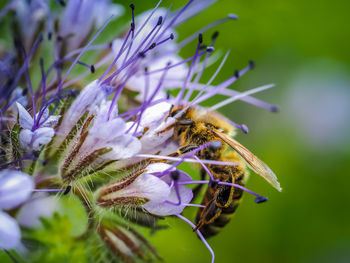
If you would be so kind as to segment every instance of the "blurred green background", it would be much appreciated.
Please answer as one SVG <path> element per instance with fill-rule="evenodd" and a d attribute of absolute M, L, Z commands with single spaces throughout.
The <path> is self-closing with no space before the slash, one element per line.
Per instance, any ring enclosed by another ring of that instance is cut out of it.
<path fill-rule="evenodd" d="M 216 254 L 216 262 L 318 262 L 350 262 L 350 193 L 350 59 L 349 45 L 350 37 L 350 23 L 348 14 L 350 2 L 342 0 L 324 1 L 288 1 L 272 0 L 268 1 L 222 0 L 177 29 L 181 40 L 211 22 L 233 13 L 239 15 L 239 20 L 228 22 L 215 28 L 221 32 L 215 48 L 224 51 L 231 49 L 230 57 L 217 79 L 217 83 L 232 75 L 235 69 L 245 67 L 249 59 L 255 59 L 256 68 L 238 81 L 232 88 L 243 91 L 268 83 L 275 83 L 276 87 L 255 96 L 281 106 L 280 113 L 271 113 L 242 102 L 236 102 L 220 110 L 234 121 L 248 125 L 250 132 L 246 135 L 238 133 L 237 139 L 270 166 L 278 176 L 283 188 L 280 194 L 252 172 L 247 187 L 269 197 L 269 202 L 259 205 L 255 204 L 252 196 L 246 195 L 234 218 L 219 235 L 208 240 Z M 188 225 L 177 219 L 170 219 L 170 230 L 158 232 L 150 238 L 167 262 L 210 262 L 210 254 Z M 137 13 L 153 7 L 157 1 L 133 1 Z M 162 6 L 178 8 L 187 1 L 163 1 Z M 193 55 L 195 42 L 180 53 L 185 57 Z M 189 207 L 185 215 L 189 217 L 193 216 L 194 209 Z M 212 30 L 204 35 L 204 40 L 210 41 Z M 207 79 L 215 67 L 208 71 Z M 126 18 L 130 14 L 126 8 Z"/>

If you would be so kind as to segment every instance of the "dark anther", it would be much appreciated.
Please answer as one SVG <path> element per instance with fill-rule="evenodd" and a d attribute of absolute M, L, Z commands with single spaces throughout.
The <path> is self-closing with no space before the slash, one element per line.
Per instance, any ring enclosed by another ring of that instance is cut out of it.
<path fill-rule="evenodd" d="M 211 142 L 209 147 L 213 149 L 220 149 L 222 146 L 222 142 L 220 140 L 216 140 Z"/>
<path fill-rule="evenodd" d="M 214 179 L 215 180 L 210 179 L 208 185 L 210 188 L 214 188 L 215 189 L 218 185 L 218 181 Z"/>
<path fill-rule="evenodd" d="M 47 159 L 43 161 L 42 164 L 44 166 L 46 166 L 49 161 L 49 159 Z"/>
<path fill-rule="evenodd" d="M 234 72 L 234 76 L 238 79 L 240 77 L 240 73 L 239 70 L 235 70 Z"/>
<path fill-rule="evenodd" d="M 173 63 L 170 61 L 168 62 L 167 63 L 167 67 L 168 67 Z"/>
<path fill-rule="evenodd" d="M 21 45 L 20 39 L 16 36 L 14 38 L 14 46 L 17 48 L 19 48 Z"/>
<path fill-rule="evenodd" d="M 252 60 L 250 60 L 249 63 L 249 67 L 250 69 L 254 69 L 255 65 L 255 62 Z"/>
<path fill-rule="evenodd" d="M 43 41 L 44 37 L 43 34 L 40 34 L 38 38 L 38 42 L 39 42 Z"/>
<path fill-rule="evenodd" d="M 63 67 L 63 63 L 61 61 L 57 61 L 55 64 L 55 67 L 58 69 L 62 69 Z"/>
<path fill-rule="evenodd" d="M 65 7 L 66 5 L 66 3 L 62 0 L 60 0 L 58 1 L 61 6 Z"/>
<path fill-rule="evenodd" d="M 256 201 L 254 202 L 258 204 L 261 203 L 265 202 L 269 199 L 268 198 L 263 196 L 259 196 L 257 197 L 256 197 L 254 201 Z"/>
<path fill-rule="evenodd" d="M 242 124 L 241 127 L 242 131 L 246 134 L 249 132 L 248 127 L 244 124 Z"/>
<path fill-rule="evenodd" d="M 174 35 L 175 34 L 171 33 L 170 38 L 172 41 L 174 39 Z"/>
<path fill-rule="evenodd" d="M 166 99 L 169 100 L 171 95 L 169 91 L 167 91 L 166 94 Z M 170 116 L 170 113 L 169 114 Z"/>
<path fill-rule="evenodd" d="M 275 105 L 272 105 L 271 110 L 271 112 L 279 112 L 280 109 L 279 106 Z"/>
<path fill-rule="evenodd" d="M 48 40 L 51 40 L 52 38 L 52 32 L 48 32 Z"/>
<path fill-rule="evenodd" d="M 63 41 L 63 37 L 59 36 L 57 36 L 57 41 Z"/>
<path fill-rule="evenodd" d="M 206 49 L 206 51 L 210 53 L 214 51 L 215 50 L 213 46 L 208 46 Z"/>
<path fill-rule="evenodd" d="M 203 41 L 203 35 L 201 33 L 198 35 L 198 39 L 199 43 L 202 43 Z"/>
<path fill-rule="evenodd" d="M 146 57 L 145 53 L 143 52 L 139 52 L 138 55 L 139 57 L 144 58 Z"/>
<path fill-rule="evenodd" d="M 145 73 L 148 73 L 148 67 L 145 67 L 144 70 Z"/>
<path fill-rule="evenodd" d="M 158 24 L 158 26 L 162 24 L 163 18 L 161 15 L 158 19 L 157 26 Z"/>
<path fill-rule="evenodd" d="M 91 65 L 90 68 L 91 73 L 95 73 L 95 69 L 94 65 Z"/>
<path fill-rule="evenodd" d="M 70 185 L 68 186 L 67 187 L 65 191 L 64 191 L 63 195 L 67 195 L 71 190 L 72 187 Z"/>
<path fill-rule="evenodd" d="M 108 45 L 109 48 L 112 48 L 113 44 L 113 42 L 110 42 Z"/>
<path fill-rule="evenodd" d="M 150 47 L 148 48 L 151 49 L 152 49 L 156 47 L 156 43 L 152 43 Z"/>
<path fill-rule="evenodd" d="M 175 171 L 171 171 L 170 174 L 171 178 L 175 181 L 178 181 L 179 177 L 180 174 L 178 170 L 173 170 Z"/>
<path fill-rule="evenodd" d="M 132 10 L 136 9 L 135 8 L 134 4 L 131 4 L 129 5 Z"/>
<path fill-rule="evenodd" d="M 212 35 L 212 40 L 214 40 L 218 37 L 219 33 L 219 31 L 215 31 Z"/>
<path fill-rule="evenodd" d="M 28 91 L 27 87 L 26 89 L 25 87 L 22 91 L 22 95 L 25 96 L 27 95 Z"/>
<path fill-rule="evenodd" d="M 33 154 L 34 157 L 37 158 L 39 157 L 40 153 L 40 151 L 34 151 Z"/>
<path fill-rule="evenodd" d="M 130 26 L 131 26 L 131 30 L 134 31 L 135 29 L 135 24 L 132 22 Z"/>

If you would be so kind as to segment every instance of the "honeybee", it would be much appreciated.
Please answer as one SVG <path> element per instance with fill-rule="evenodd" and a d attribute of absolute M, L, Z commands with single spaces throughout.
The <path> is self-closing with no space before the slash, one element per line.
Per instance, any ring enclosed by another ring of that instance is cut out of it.
<path fill-rule="evenodd" d="M 198 210 L 196 218 L 196 226 L 195 230 L 200 229 L 204 237 L 210 237 L 217 234 L 230 220 L 239 204 L 243 191 L 236 187 L 218 184 L 217 181 L 233 183 L 238 184 L 243 186 L 247 175 L 246 165 L 261 176 L 274 187 L 279 190 L 281 189 L 276 176 L 267 165 L 260 160 L 242 145 L 232 138 L 234 135 L 234 127 L 229 123 L 225 117 L 215 112 L 196 106 L 187 107 L 183 105 L 182 106 L 172 107 L 169 112 L 169 116 L 177 118 L 172 127 L 174 128 L 174 133 L 173 137 L 181 146 L 177 152 L 177 156 L 193 150 L 199 146 L 209 142 L 218 140 L 222 142 L 219 146 L 204 148 L 196 154 L 200 159 L 230 161 L 236 162 L 238 165 L 233 166 L 219 165 L 206 165 L 214 179 L 209 184 L 202 202 L 205 207 Z M 206 173 L 202 168 L 202 176 L 204 180 Z M 229 146 L 235 151 L 227 151 Z"/>

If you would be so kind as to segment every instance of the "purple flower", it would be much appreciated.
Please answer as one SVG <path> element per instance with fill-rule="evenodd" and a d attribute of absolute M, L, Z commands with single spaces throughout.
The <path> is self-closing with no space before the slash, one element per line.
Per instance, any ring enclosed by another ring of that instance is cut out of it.
<path fill-rule="evenodd" d="M 67 50 L 70 51 L 80 47 L 84 42 L 94 27 L 94 23 L 99 28 L 112 14 L 115 18 L 123 14 L 123 8 L 119 5 L 115 4 L 111 5 L 110 0 L 70 0 L 65 8 L 63 13 L 60 18 L 59 29 L 59 35 L 64 38 L 66 38 L 67 46 Z"/>
<path fill-rule="evenodd" d="M 186 181 L 192 181 L 191 177 L 183 172 L 175 171 L 171 165 L 163 163 L 155 163 L 149 165 L 139 174 L 131 175 L 126 178 L 113 182 L 106 186 L 100 189 L 100 192 L 98 196 L 98 202 L 101 206 L 122 205 L 132 205 L 138 207 L 138 205 L 153 215 L 164 216 L 173 215 L 181 213 L 186 206 L 192 200 L 193 196 L 192 190 L 185 186 L 176 184 L 179 182 Z M 171 173 L 177 173 L 177 177 L 173 178 Z M 172 171 L 166 171 L 170 169 Z M 163 175 L 161 174 L 167 172 Z"/>
<path fill-rule="evenodd" d="M 37 151 L 41 150 L 42 146 L 50 142 L 55 133 L 53 128 L 57 123 L 60 117 L 61 116 L 52 116 L 54 115 L 49 116 L 49 112 L 47 108 L 42 115 L 42 119 L 45 120 L 40 126 L 39 128 L 34 128 L 34 120 L 31 116 L 20 103 L 16 103 L 19 115 L 19 124 L 22 129 L 19 135 L 19 141 L 21 148 L 26 152 L 30 152 Z"/>
<path fill-rule="evenodd" d="M 34 187 L 34 184 L 31 177 L 23 172 L 12 170 L 4 170 L 0 172 L 0 209 L 7 210 L 15 208 L 27 201 L 27 200 L 31 194 Z M 0 248 L 5 249 L 10 249 L 18 247 L 20 244 L 20 240 L 21 236 L 20 229 L 15 219 L 10 216 L 4 212 L 0 210 Z"/>

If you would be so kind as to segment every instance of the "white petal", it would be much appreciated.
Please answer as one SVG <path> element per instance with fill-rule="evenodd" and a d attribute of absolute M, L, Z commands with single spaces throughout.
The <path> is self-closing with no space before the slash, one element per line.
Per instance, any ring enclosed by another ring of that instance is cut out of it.
<path fill-rule="evenodd" d="M 148 202 L 142 206 L 146 209 L 146 210 L 152 214 L 162 216 L 167 216 L 171 215 L 180 214 L 186 206 L 183 204 L 189 204 L 193 197 L 193 194 L 191 189 L 183 186 L 179 186 L 179 191 L 181 198 L 181 204 L 179 205 L 171 204 L 164 202 L 158 202 L 152 201 Z M 172 202 L 174 203 L 178 203 L 178 198 L 174 189 L 172 189 L 170 195 L 169 195 L 167 200 Z"/>
<path fill-rule="evenodd" d="M 111 4 L 109 0 L 100 0 L 94 9 L 94 16 L 96 20 L 96 27 L 99 28 L 106 22 L 106 19 L 113 15 L 113 19 L 120 17 L 124 12 L 124 8 L 122 5 L 116 4 Z"/>
<path fill-rule="evenodd" d="M 41 127 L 52 127 L 56 126 L 61 116 L 59 115 L 52 115 L 45 121 L 46 122 L 42 124 Z M 42 119 L 43 120 L 44 120 L 43 116 Z"/>
<path fill-rule="evenodd" d="M 54 130 L 53 128 L 45 127 L 44 128 L 40 128 L 34 131 L 34 140 L 32 148 L 34 151 L 38 151 L 41 150 L 42 146 L 46 144 L 51 141 L 51 140 L 54 135 Z"/>
<path fill-rule="evenodd" d="M 89 135 L 94 136 L 94 137 L 106 140 L 112 140 L 120 136 L 124 133 L 126 128 L 126 124 L 123 119 L 119 118 L 104 122 L 106 123 L 94 123 L 93 127 L 90 130 L 90 131 Z"/>
<path fill-rule="evenodd" d="M 32 192 L 34 185 L 32 178 L 28 175 L 22 172 L 13 170 L 4 170 L 0 172 L 0 209 L 11 209 L 16 207 L 24 202 L 28 199 Z"/>
<path fill-rule="evenodd" d="M 146 172 L 151 174 L 154 173 L 159 173 L 164 171 L 170 168 L 171 166 L 170 164 L 164 163 L 153 163 L 149 165 L 148 165 L 146 169 Z"/>
<path fill-rule="evenodd" d="M 27 111 L 20 103 L 16 102 L 17 110 L 18 108 L 19 118 L 19 123 L 22 128 L 27 129 L 32 129 L 33 124 L 34 126 L 34 121 L 32 117 Z"/>
<path fill-rule="evenodd" d="M 17 223 L 14 218 L 11 217 L 7 214 L 1 211 L 0 212 L 0 248 L 3 249 L 11 249 L 15 248 L 20 245 L 21 234 L 20 229 Z"/>
<path fill-rule="evenodd" d="M 28 129 L 24 129 L 20 131 L 19 136 L 19 143 L 21 148 L 28 152 L 32 151 L 32 147 L 30 146 L 31 144 L 34 133 L 30 130 Z"/>
<path fill-rule="evenodd" d="M 33 195 L 32 200 L 23 205 L 20 210 L 17 216 L 17 220 L 20 225 L 26 227 L 37 227 L 41 225 L 40 217 L 50 218 L 55 211 L 59 211 L 60 207 L 58 199 L 54 196 L 40 195 Z"/>
<path fill-rule="evenodd" d="M 143 112 L 140 124 L 144 127 L 148 127 L 157 124 L 161 121 L 163 121 L 165 116 L 168 114 L 171 107 L 171 104 L 167 102 L 162 102 L 150 107 L 149 107 Z"/>
<path fill-rule="evenodd" d="M 144 129 L 139 123 L 139 125 L 135 124 L 133 123 L 135 122 L 127 122 L 126 125 L 126 129 L 124 130 L 129 131 L 128 133 L 131 134 L 136 134 L 136 136 L 141 135 Z M 137 128 L 137 132 L 136 130 Z M 130 128 L 130 131 L 129 130 Z"/>
<path fill-rule="evenodd" d="M 162 202 L 166 200 L 170 193 L 170 187 L 163 181 L 157 177 L 150 174 L 144 173 L 137 177 L 134 182 L 125 188 L 114 193 L 113 192 L 113 197 L 137 197 L 146 198 L 152 201 L 158 202 Z"/>
<path fill-rule="evenodd" d="M 85 87 L 74 101 L 68 110 L 65 114 L 59 131 L 62 136 L 66 135 L 76 123 L 85 112 L 89 110 L 91 112 L 98 112 L 100 103 L 105 100 L 110 93 L 110 87 L 106 86 L 102 86 L 98 80 L 93 81 Z"/>
<path fill-rule="evenodd" d="M 173 128 L 165 132 L 158 133 L 158 131 L 161 131 L 167 127 L 173 122 L 173 118 L 168 118 L 167 120 L 162 122 L 156 129 L 151 129 L 146 132 L 141 138 L 140 140 L 142 144 L 142 153 L 147 153 L 149 154 L 159 152 L 163 147 L 163 143 L 165 143 L 169 138 L 173 136 L 174 129 Z"/>
<path fill-rule="evenodd" d="M 106 147 L 112 147 L 113 151 L 103 156 L 108 156 L 108 159 L 126 159 L 131 157 L 135 155 L 140 152 L 141 148 L 141 143 L 137 138 L 132 136 L 133 135 L 123 135 L 123 136 L 114 141 L 109 143 Z"/>

